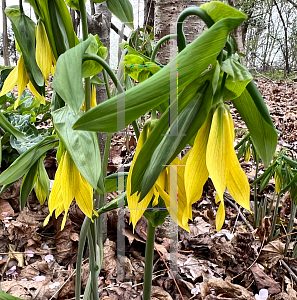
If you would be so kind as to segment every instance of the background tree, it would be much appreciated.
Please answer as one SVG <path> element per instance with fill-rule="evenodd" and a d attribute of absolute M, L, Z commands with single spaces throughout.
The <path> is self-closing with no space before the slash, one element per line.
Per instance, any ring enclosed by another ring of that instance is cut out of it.
<path fill-rule="evenodd" d="M 3 28 L 3 54 L 4 62 L 5 66 L 10 66 L 9 51 L 8 39 L 7 26 L 7 17 L 5 13 L 6 4 L 6 0 L 2 0 L 2 10 Z"/>

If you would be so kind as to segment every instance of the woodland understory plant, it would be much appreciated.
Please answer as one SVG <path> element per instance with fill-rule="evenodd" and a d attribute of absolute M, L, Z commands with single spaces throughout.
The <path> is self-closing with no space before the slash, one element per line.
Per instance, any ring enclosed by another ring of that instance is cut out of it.
<path fill-rule="evenodd" d="M 86 216 L 81 229 L 77 257 L 75 299 L 81 298 L 81 276 L 83 251 L 87 239 L 89 250 L 89 278 L 84 294 L 84 299 L 99 299 L 98 280 L 103 258 L 102 225 L 101 214 L 116 208 L 126 197 L 131 216 L 130 220 L 134 227 L 143 214 L 148 220 L 143 300 L 151 299 L 151 291 L 155 228 L 163 223 L 168 214 L 180 226 L 189 231 L 188 221 L 192 218 L 192 204 L 200 199 L 204 184 L 210 175 L 216 191 L 215 203 L 220 203 L 216 216 L 216 229 L 221 230 L 225 219 L 224 196 L 226 188 L 235 201 L 243 207 L 250 211 L 250 188 L 246 177 L 240 166 L 233 146 L 234 138 L 234 126 L 227 101 L 231 101 L 248 127 L 253 147 L 267 168 L 276 150 L 277 134 L 263 99 L 256 86 L 249 71 L 241 64 L 229 34 L 246 19 L 246 15 L 229 6 L 217 1 L 184 10 L 177 20 L 177 34 L 163 37 L 154 48 L 150 57 L 137 51 L 127 43 L 123 45 L 124 57 L 116 76 L 106 62 L 107 52 L 99 37 L 88 34 L 85 0 L 28 0 L 34 10 L 38 20 L 36 24 L 24 13 L 21 0 L 19 6 L 7 7 L 6 12 L 12 23 L 20 57 L 17 65 L 7 77 L 1 91 L 3 97 L 17 84 L 18 96 L 13 108 L 18 108 L 23 90 L 27 85 L 35 97 L 44 104 L 45 88 L 49 74 L 53 76 L 52 87 L 54 91 L 51 101 L 51 113 L 54 131 L 23 152 L 0 176 L 2 191 L 23 176 L 20 201 L 23 209 L 30 193 L 36 183 L 36 194 L 42 204 L 48 198 L 49 214 L 44 224 L 48 223 L 51 217 L 58 217 L 64 210 L 64 216 L 61 226 L 63 230 L 73 198 Z M 103 158 L 100 154 L 96 132 L 115 133 L 129 125 L 133 125 L 138 142 L 135 155 L 127 179 L 127 189 L 118 198 L 103 206 L 104 194 L 117 189 L 117 176 L 106 176 L 111 136 L 108 137 Z M 192 14 L 200 17 L 208 27 L 197 39 L 187 45 L 183 29 L 183 21 Z M 133 11 L 129 0 L 106 0 L 111 12 L 133 29 Z M 160 45 L 168 39 L 178 39 L 178 53 L 166 67 L 154 60 Z M 52 191 L 49 193 L 49 180 L 43 165 L 45 152 L 57 147 L 57 160 L 59 164 Z M 0 126 L 21 143 L 27 144 L 29 138 L 13 126 L 1 112 Z M 70 15 L 66 3 L 71 7 L 80 10 L 83 32 L 83 40 L 78 39 L 73 29 Z M 105 84 L 109 99 L 99 105 L 95 103 L 94 88 L 95 84 Z M 178 93 L 169 95 L 171 67 L 178 65 Z M 144 125 L 140 135 L 138 119 L 151 110 L 151 117 Z M 188 154 L 181 159 L 177 156 L 188 143 L 192 147 Z M 116 90 L 109 91 L 108 75 L 114 83 Z M 101 82 L 97 76 L 102 70 L 105 81 Z M 100 194 L 98 203 L 94 202 L 93 194 Z M 172 117 L 174 106 L 178 112 L 178 117 Z M 133 87 L 132 78 L 140 83 Z M 156 117 L 157 110 L 161 118 Z"/>

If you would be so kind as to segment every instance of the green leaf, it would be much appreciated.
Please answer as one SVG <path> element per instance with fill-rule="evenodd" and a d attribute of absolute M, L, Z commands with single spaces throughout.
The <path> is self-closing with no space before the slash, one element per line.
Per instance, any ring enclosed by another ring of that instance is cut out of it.
<path fill-rule="evenodd" d="M 254 81 L 251 81 L 247 86 L 247 90 L 251 96 L 251 97 L 255 104 L 258 110 L 267 123 L 273 127 L 274 127 L 274 125 L 271 118 L 266 105 L 265 104 L 264 100 Z"/>
<path fill-rule="evenodd" d="M 153 154 L 156 149 L 161 142 L 163 138 L 169 127 L 169 123 L 170 117 L 169 112 L 169 108 L 167 108 L 163 115 L 155 125 L 152 131 L 149 135 L 139 153 L 135 162 L 133 169 L 132 178 L 131 177 L 132 193 L 133 193 L 139 190 L 140 191 L 142 179 L 144 174 L 150 163 Z M 201 93 L 200 89 L 204 79 L 208 78 L 207 74 L 200 79 L 200 77 L 194 81 L 190 84 L 179 94 L 178 105 L 178 112 L 181 113 L 185 107 L 190 101 L 196 97 L 200 97 Z M 209 77 L 213 73 L 209 70 Z"/>
<path fill-rule="evenodd" d="M 153 227 L 156 227 L 162 225 L 164 222 L 166 217 L 169 216 L 169 213 L 166 207 L 164 200 L 160 197 L 159 196 L 158 205 L 153 208 L 152 210 L 148 208 L 144 213 L 144 215 L 149 222 L 150 222 Z"/>
<path fill-rule="evenodd" d="M 44 153 L 49 150 L 54 148 L 59 145 L 59 140 L 54 136 L 49 136 L 39 143 L 18 157 L 5 171 L 0 174 L 0 185 L 4 185 L 9 184 L 17 180 L 25 174 Z"/>
<path fill-rule="evenodd" d="M 34 164 L 30 169 L 25 175 L 22 182 L 20 193 L 20 200 L 21 210 L 23 210 L 27 201 L 28 198 L 33 188 L 37 178 L 37 173 L 38 161 L 34 163 Z"/>
<path fill-rule="evenodd" d="M 124 192 L 115 199 L 114 199 L 105 205 L 97 211 L 99 215 L 107 212 L 118 208 L 119 206 L 118 202 L 122 203 L 124 202 L 125 204 L 126 200 L 126 192 Z"/>
<path fill-rule="evenodd" d="M 106 0 L 108 8 L 112 14 L 114 14 L 117 18 L 131 29 L 133 30 L 134 29 L 133 22 L 133 8 L 129 0 Z"/>
<path fill-rule="evenodd" d="M 102 3 L 106 1 L 107 0 L 92 0 L 92 2 L 97 3 Z"/>
<path fill-rule="evenodd" d="M 237 110 L 246 124 L 248 128 L 254 145 L 257 152 L 258 152 L 262 159 L 265 167 L 267 167 L 272 159 L 276 149 L 277 141 L 277 133 L 273 125 L 266 122 L 266 121 L 260 113 L 257 106 L 255 104 L 252 97 L 246 89 L 240 97 L 232 101 Z"/>
<path fill-rule="evenodd" d="M 91 79 L 91 83 L 97 85 L 105 85 L 105 81 L 104 83 L 99 77 L 95 75 L 95 77 L 94 75 Z"/>
<path fill-rule="evenodd" d="M 148 62 L 141 57 L 137 55 L 126 55 L 124 58 L 125 69 L 125 73 L 137 81 L 140 82 L 144 81 L 159 71 L 161 68 L 159 65 L 151 62 Z"/>
<path fill-rule="evenodd" d="M 0 112 L 0 126 L 6 131 L 10 133 L 16 138 L 20 140 L 25 140 L 25 136 L 22 132 L 18 130 L 8 121 L 4 115 Z"/>
<path fill-rule="evenodd" d="M 67 5 L 71 8 L 75 10 L 80 10 L 79 1 L 80 0 L 67 0 L 65 1 Z M 86 3 L 86 0 L 85 1 Z"/>
<path fill-rule="evenodd" d="M 23 139 L 20 140 L 15 138 L 14 136 L 11 136 L 10 139 L 11 146 L 15 149 L 21 154 L 25 152 L 32 147 L 37 144 L 44 139 L 45 136 L 39 133 L 37 129 L 31 123 L 31 116 L 29 115 L 24 115 L 10 114 L 9 116 L 8 114 L 8 119 L 15 128 L 20 131 L 23 132 L 26 138 L 25 140 Z"/>
<path fill-rule="evenodd" d="M 206 92 L 198 93 L 193 99 L 172 123 L 166 134 L 152 155 L 150 163 L 144 173 L 141 186 L 141 191 L 140 200 L 142 200 L 152 187 L 166 165 L 170 164 L 176 156 L 184 147 L 203 124 L 207 117 L 212 104 L 212 89 L 209 83 L 205 85 Z M 170 132 L 178 132 L 178 135 L 170 134 Z M 210 95 L 207 91 L 211 91 Z"/>
<path fill-rule="evenodd" d="M 82 58 L 91 41 L 91 37 L 86 40 L 73 48 L 70 49 L 60 56 L 57 62 L 54 79 L 52 85 L 53 88 L 59 95 L 69 106 L 77 115 L 82 105 L 85 97 L 82 81 Z"/>
<path fill-rule="evenodd" d="M 125 119 L 123 124 L 127 125 L 151 109 L 159 105 L 167 99 L 168 102 L 170 82 L 170 65 L 167 65 L 154 75 L 145 81 L 130 89 L 122 95 L 125 100 L 125 104 L 122 109 L 118 106 L 119 99 L 119 95 L 108 100 L 87 112 L 78 122 L 76 122 L 74 128 L 80 130 L 86 130 L 111 133 L 123 129 L 118 127 L 117 121 L 119 116 L 123 115 Z M 178 58 L 178 88 L 181 90 L 194 80 L 212 63 L 216 60 L 216 58 L 225 44 L 229 32 L 238 26 L 244 20 L 237 18 L 227 18 L 216 23 L 210 28 L 197 38 L 194 42 L 190 44 L 174 58 L 172 63 L 176 64 Z"/>
<path fill-rule="evenodd" d="M 239 81 L 244 82 L 248 81 L 247 82 L 251 81 L 253 77 L 252 76 L 248 70 L 235 58 L 235 55 L 233 55 L 227 59 L 223 62 L 221 66 L 221 70 L 225 72 L 230 75 L 233 79 L 234 83 L 235 82 Z"/>
<path fill-rule="evenodd" d="M 118 172 L 120 173 L 115 173 L 110 175 L 106 177 L 105 177 L 104 181 L 105 189 L 105 193 L 108 193 L 113 192 L 118 190 L 118 177 L 120 176 L 124 176 L 125 180 L 124 186 L 126 186 L 127 176 L 128 176 L 128 172 Z"/>
<path fill-rule="evenodd" d="M 60 17 L 65 31 L 67 36 L 69 47 L 70 48 L 72 48 L 76 46 L 79 42 L 79 41 L 74 31 L 73 26 L 72 20 L 68 9 L 66 4 L 65 4 L 64 0 L 50 0 L 54 2 L 55 2 L 57 11 L 58 12 Z M 39 0 L 42 1 L 44 0 Z"/>
<path fill-rule="evenodd" d="M 234 8 L 219 1 L 212 1 L 199 6 L 204 10 L 205 10 L 207 14 L 211 17 L 214 22 L 218 22 L 222 19 L 231 17 L 231 16 L 235 18 L 246 19 L 247 17 L 244 13 L 240 12 Z"/>
<path fill-rule="evenodd" d="M 6 14 L 12 23 L 13 30 L 17 41 L 22 53 L 24 60 L 25 67 L 29 77 L 32 83 L 36 89 L 41 95 L 45 95 L 44 79 L 42 74 L 37 64 L 35 54 L 35 37 L 36 39 L 35 30 L 35 23 L 28 17 L 23 13 L 21 13 L 18 6 L 10 6 L 5 9 Z"/>
<path fill-rule="evenodd" d="M 15 297 L 10 295 L 2 292 L 0 292 L 0 299 L 3 300 L 25 300 L 17 297 Z"/>
<path fill-rule="evenodd" d="M 40 158 L 38 162 L 38 170 L 37 177 L 40 184 L 45 193 L 47 198 L 49 198 L 50 181 L 47 173 L 43 162 L 43 158 Z"/>
<path fill-rule="evenodd" d="M 101 162 L 100 153 L 97 136 L 94 132 L 78 131 L 74 131 L 72 127 L 74 123 L 79 117 L 83 115 L 82 111 L 77 115 L 74 114 L 68 106 L 64 106 L 63 108 L 56 110 L 52 113 L 53 116 L 54 126 L 60 138 L 73 160 L 76 166 L 84 178 L 89 182 L 91 186 L 95 189 L 97 188 L 100 175 L 101 171 Z"/>

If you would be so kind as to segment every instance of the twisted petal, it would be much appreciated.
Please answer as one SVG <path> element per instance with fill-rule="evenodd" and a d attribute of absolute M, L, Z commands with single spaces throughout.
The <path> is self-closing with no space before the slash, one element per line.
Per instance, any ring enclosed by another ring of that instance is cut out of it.
<path fill-rule="evenodd" d="M 78 172 L 79 173 L 80 181 L 80 187 L 75 196 L 76 202 L 84 214 L 90 218 L 92 218 L 93 206 L 93 189 L 92 187 L 80 173 Z"/>
<path fill-rule="evenodd" d="M 39 94 L 37 90 L 35 88 L 31 81 L 29 81 L 28 86 L 29 89 L 34 96 L 39 100 L 41 104 L 45 104 L 45 97 Z"/>
<path fill-rule="evenodd" d="M 240 165 L 238 160 L 233 146 L 234 134 L 234 127 L 232 117 L 229 112 L 229 129 L 226 134 L 228 139 L 230 139 L 228 143 L 229 147 L 227 160 L 228 168 L 229 172 L 227 178 L 227 188 L 230 194 L 236 202 L 244 208 L 250 211 L 250 189 L 248 181 L 246 176 Z"/>
<path fill-rule="evenodd" d="M 208 178 L 209 174 L 206 165 L 206 151 L 208 138 L 211 124 L 212 114 L 210 113 L 208 117 L 198 132 L 196 137 L 194 143 L 193 147 L 190 152 L 185 169 L 185 186 L 187 198 L 188 205 L 191 205 L 195 202 L 200 199 L 203 191 L 204 184 Z"/>
<path fill-rule="evenodd" d="M 227 138 L 230 136 L 229 119 L 228 112 L 223 105 L 219 105 L 214 114 L 211 126 L 207 147 L 206 154 L 206 165 L 213 183 L 220 199 L 223 199 L 223 195 L 225 191 L 228 173 L 228 156 L 230 148 L 230 138 Z M 232 145 L 233 148 L 233 142 Z"/>
<path fill-rule="evenodd" d="M 185 165 L 188 158 L 188 153 L 181 161 L 177 158 L 172 162 L 170 166 L 165 169 L 166 173 L 167 181 L 165 185 L 166 191 L 158 186 L 158 189 L 163 200 L 164 200 L 166 207 L 170 214 L 173 220 L 180 226 L 186 230 L 190 231 L 188 224 L 188 220 L 192 215 L 191 209 L 188 209 L 187 204 L 184 182 Z M 177 182 L 174 180 L 177 179 Z"/>

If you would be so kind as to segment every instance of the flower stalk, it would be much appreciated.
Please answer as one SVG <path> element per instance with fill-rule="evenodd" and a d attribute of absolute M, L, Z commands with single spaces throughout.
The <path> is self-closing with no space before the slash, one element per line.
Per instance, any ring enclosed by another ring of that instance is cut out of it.
<path fill-rule="evenodd" d="M 150 300 L 151 298 L 152 277 L 153 269 L 154 246 L 155 236 L 155 227 L 152 226 L 150 222 L 148 222 L 147 235 L 146 241 L 145 260 L 144 280 L 143 295 L 143 300 Z"/>

